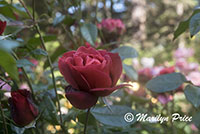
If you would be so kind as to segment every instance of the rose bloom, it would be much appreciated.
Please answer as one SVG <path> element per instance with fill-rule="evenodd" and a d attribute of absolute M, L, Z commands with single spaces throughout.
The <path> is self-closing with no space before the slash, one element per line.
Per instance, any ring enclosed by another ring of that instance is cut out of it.
<path fill-rule="evenodd" d="M 0 34 L 1 36 L 4 31 L 6 27 L 6 21 L 1 21 L 0 19 Z"/>
<path fill-rule="evenodd" d="M 59 57 L 58 66 L 61 73 L 64 77 L 66 81 L 71 85 L 66 88 L 66 96 L 67 98 L 73 106 L 80 109 L 84 109 L 89 108 L 96 104 L 98 97 L 108 96 L 109 95 L 114 91 L 119 88 L 126 86 L 127 85 L 123 85 L 115 86 L 122 72 L 122 63 L 120 58 L 118 54 L 116 53 L 112 53 L 108 52 L 105 50 L 95 50 L 95 49 L 91 47 L 87 47 L 81 46 L 83 47 L 79 47 L 77 51 L 72 51 L 66 52 L 60 59 Z"/>
<path fill-rule="evenodd" d="M 103 19 L 102 22 L 97 25 L 98 28 L 106 31 L 110 33 L 113 32 L 114 32 L 121 35 L 123 34 L 125 30 L 125 26 L 121 20 L 120 19 L 116 19 L 106 18 L 108 19 Z"/>
<path fill-rule="evenodd" d="M 19 89 L 19 90 L 11 92 L 11 98 L 9 98 L 9 102 L 11 109 L 11 114 L 14 121 L 18 126 L 22 127 L 27 125 L 31 123 L 38 115 L 38 111 L 36 107 L 35 106 L 32 101 L 30 92 L 24 89 Z"/>

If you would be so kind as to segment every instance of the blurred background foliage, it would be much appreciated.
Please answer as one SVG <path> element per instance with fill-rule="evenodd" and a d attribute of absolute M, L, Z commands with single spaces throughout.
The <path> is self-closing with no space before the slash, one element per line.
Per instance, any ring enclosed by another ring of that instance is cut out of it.
<path fill-rule="evenodd" d="M 67 84 L 63 79 L 60 74 L 57 67 L 57 60 L 64 52 L 76 49 L 80 46 L 85 44 L 85 41 L 81 34 L 80 29 L 84 22 L 89 23 L 98 24 L 103 18 L 117 18 L 122 20 L 126 27 L 126 31 L 117 42 L 106 42 L 98 47 L 110 50 L 109 45 L 113 43 L 115 45 L 111 50 L 117 52 L 113 48 L 118 48 L 117 43 L 121 46 L 130 46 L 136 49 L 138 54 L 137 55 L 133 49 L 131 58 L 138 56 L 137 62 L 143 65 L 137 66 L 135 70 L 130 68 L 135 61 L 129 58 L 123 61 L 125 71 L 133 83 L 134 87 L 138 87 L 136 70 L 149 65 L 141 62 L 144 57 L 153 59 L 155 63 L 154 66 L 163 65 L 167 66 L 176 64 L 173 55 L 174 51 L 179 47 L 192 47 L 195 51 L 195 55 L 189 59 L 191 61 L 200 63 L 200 58 L 199 34 L 190 39 L 189 30 L 178 38 L 174 40 L 174 32 L 180 22 L 188 19 L 193 12 L 194 8 L 198 8 L 198 0 L 104 0 L 45 0 L 35 1 L 35 10 L 34 12 L 32 6 L 32 1 L 24 1 L 31 13 L 35 12 L 35 18 L 39 26 L 48 51 L 44 51 L 40 46 L 41 43 L 38 35 L 35 31 L 33 22 L 29 17 L 24 9 L 17 0 L 0 0 L 0 18 L 8 22 L 4 35 L 9 35 L 9 37 L 4 37 L 20 42 L 21 46 L 16 49 L 15 52 L 19 59 L 28 59 L 37 61 L 36 66 L 32 65 L 26 61 L 16 63 L 20 67 L 24 67 L 31 81 L 34 93 L 37 101 L 36 105 L 40 108 L 41 116 L 38 120 L 36 126 L 37 129 L 31 128 L 18 128 L 13 125 L 9 126 L 9 133 L 36 133 L 40 134 L 47 133 L 61 133 L 61 128 L 56 111 L 57 104 L 50 73 L 49 64 L 46 57 L 49 54 L 52 61 L 56 78 L 61 107 L 64 123 L 63 125 L 69 134 L 78 134 L 82 133 L 86 115 L 85 111 L 81 111 L 71 107 L 71 105 L 66 99 L 64 95 L 64 89 Z M 88 130 L 88 134 L 135 134 L 139 133 L 144 134 L 151 134 L 160 133 L 164 134 L 172 131 L 170 122 L 165 124 L 153 123 L 136 123 L 128 126 L 118 127 L 108 121 L 109 125 L 104 125 L 101 121 L 104 120 L 100 115 L 100 121 L 96 121 L 98 112 L 94 110 L 91 115 Z M 157 114 L 161 113 L 166 116 L 170 114 L 173 103 L 166 105 L 162 105 L 148 90 L 147 93 L 152 95 L 145 98 L 132 95 L 132 93 L 120 90 L 107 97 L 107 103 L 110 105 L 125 105 L 137 111 L 144 112 L 148 112 L 152 114 Z M 174 97 L 175 105 L 174 111 L 180 111 L 178 113 L 192 115 L 196 111 L 185 99 L 183 94 Z M 198 133 L 198 129 L 194 126 L 185 122 L 175 122 L 174 124 L 177 134 L 184 134 L 182 133 L 193 134 Z M 19 71 L 20 82 L 19 87 L 27 87 L 27 83 L 24 78 L 23 71 Z M 99 100 L 98 106 L 104 106 L 105 100 Z M 105 111 L 105 107 L 98 111 L 104 111 L 104 116 L 110 113 Z M 7 77 L 3 72 L 5 70 L 1 70 L 2 77 Z M 6 109 L 8 105 L 5 100 L 3 103 Z M 126 107 L 120 109 L 114 108 L 118 111 L 126 109 Z M 121 78 L 121 82 L 126 81 L 125 78 Z M 100 33 L 97 42 L 100 43 Z M 9 118 L 9 111 L 5 112 Z M 114 114 L 112 118 L 118 118 Z M 0 129 L 3 130 L 3 126 L 1 124 Z M 199 120 L 195 120 L 198 125 Z M 197 114 L 196 119 L 200 118 Z"/>

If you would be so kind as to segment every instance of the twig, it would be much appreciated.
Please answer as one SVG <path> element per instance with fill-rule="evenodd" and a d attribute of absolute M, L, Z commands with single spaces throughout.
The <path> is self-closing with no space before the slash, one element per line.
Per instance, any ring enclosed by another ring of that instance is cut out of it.
<path fill-rule="evenodd" d="M 90 111 L 90 107 L 87 111 L 85 124 L 84 129 L 84 134 L 86 134 L 87 129 L 88 121 Z"/>
<path fill-rule="evenodd" d="M 1 100 L 0 102 L 0 108 L 1 114 L 3 121 L 5 132 L 5 134 L 8 134 L 8 131 L 6 123 L 5 117 L 1 103 Z"/>

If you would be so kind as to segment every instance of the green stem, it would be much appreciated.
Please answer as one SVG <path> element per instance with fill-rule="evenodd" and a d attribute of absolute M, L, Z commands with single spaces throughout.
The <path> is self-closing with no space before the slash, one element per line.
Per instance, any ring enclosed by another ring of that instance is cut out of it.
<path fill-rule="evenodd" d="M 7 127 L 4 113 L 1 103 L 1 100 L 0 103 L 0 108 L 1 114 L 3 121 L 5 134 L 8 134 L 8 130 Z"/>
<path fill-rule="evenodd" d="M 49 54 L 47 54 L 47 58 L 49 63 L 51 72 L 53 85 L 55 94 L 56 94 L 56 97 L 58 105 L 58 110 L 60 114 L 59 113 L 60 120 L 60 124 L 65 134 L 65 130 L 63 126 L 62 116 L 60 103 L 59 101 L 59 97 L 58 97 L 56 85 L 55 80 L 54 71 L 53 67 Z M 32 19 L 35 25 L 35 27 L 34 25 L 35 29 L 39 35 L 41 43 L 41 46 L 46 52 L 47 50 L 45 46 L 45 43 L 40 31 L 40 29 L 37 22 L 34 17 L 35 16 L 34 13 L 33 14 L 34 16 L 32 16 L 25 4 L 22 0 L 19 0 L 19 1 L 21 4 L 25 9 L 30 18 Z M 34 8 L 34 6 L 32 7 Z M 34 9 L 32 10 L 34 11 Z"/>
<path fill-rule="evenodd" d="M 85 124 L 84 129 L 84 134 L 86 134 L 87 129 L 88 121 L 90 111 L 90 107 L 87 111 Z"/>

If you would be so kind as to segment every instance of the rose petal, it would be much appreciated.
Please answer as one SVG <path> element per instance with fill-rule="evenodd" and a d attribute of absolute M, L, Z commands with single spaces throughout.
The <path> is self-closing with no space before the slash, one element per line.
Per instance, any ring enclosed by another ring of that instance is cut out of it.
<path fill-rule="evenodd" d="M 77 49 L 77 53 L 85 53 L 90 54 L 99 55 L 99 52 L 95 50 L 95 49 L 91 47 L 86 47 L 82 46 Z"/>
<path fill-rule="evenodd" d="M 64 77 L 67 82 L 71 85 L 72 85 L 73 88 L 80 89 L 80 90 L 83 89 L 87 90 L 90 89 L 89 85 L 85 79 L 80 73 L 75 70 L 74 70 L 72 66 L 73 66 L 72 63 L 69 62 L 72 62 L 72 58 L 70 57 L 64 57 L 68 54 L 64 54 L 59 60 L 58 62 L 58 66 L 61 73 Z M 68 55 L 70 55 L 69 53 Z"/>
<path fill-rule="evenodd" d="M 82 68 L 74 67 L 77 71 L 81 73 L 89 84 L 90 85 L 90 89 L 97 88 L 97 87 L 100 88 L 111 87 L 112 83 L 112 82 L 109 76 L 107 75 L 109 74 L 107 74 L 100 70 L 100 71 L 95 68 L 96 67 L 90 66 L 86 66 L 88 67 Z"/>
<path fill-rule="evenodd" d="M 120 88 L 122 88 L 126 86 L 133 86 L 129 84 L 121 84 L 123 85 L 119 85 L 111 88 L 99 88 L 91 89 L 90 92 L 95 95 L 101 97 L 108 96 L 109 95 L 114 91 Z"/>
<path fill-rule="evenodd" d="M 95 105 L 98 99 L 98 97 L 93 95 L 86 92 L 81 91 L 73 89 L 71 86 L 67 86 L 69 87 L 66 87 L 66 97 L 70 102 L 73 106 L 79 109 L 86 109 L 91 107 Z"/>
<path fill-rule="evenodd" d="M 115 86 L 118 80 L 119 79 L 122 72 L 122 63 L 120 58 L 118 54 L 119 53 L 108 53 L 110 56 L 112 60 L 111 67 L 110 68 L 110 72 L 112 73 L 110 73 L 112 80 L 113 84 L 112 82 L 112 86 Z"/>

